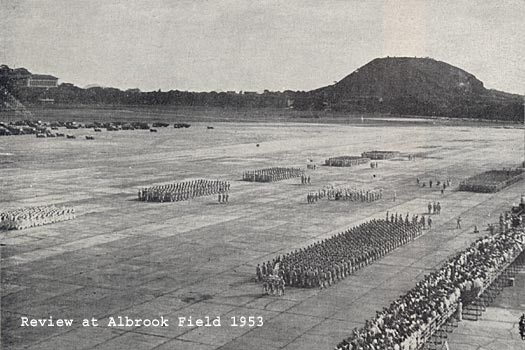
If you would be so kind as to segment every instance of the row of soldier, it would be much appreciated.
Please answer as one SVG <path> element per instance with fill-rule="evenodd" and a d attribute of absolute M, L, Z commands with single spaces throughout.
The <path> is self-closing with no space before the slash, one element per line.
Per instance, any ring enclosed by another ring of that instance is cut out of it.
<path fill-rule="evenodd" d="M 398 223 L 375 219 L 323 240 L 306 247 L 276 258 L 256 267 L 256 279 L 261 282 L 267 276 L 276 275 L 283 278 L 286 285 L 305 288 L 310 288 L 314 287 L 325 288 L 342 279 L 361 268 L 380 258 L 394 249 L 407 243 L 420 235 L 422 231 L 419 224 L 406 223 L 400 219 Z"/>
<path fill-rule="evenodd" d="M 363 327 L 354 329 L 351 335 L 336 346 L 336 350 L 354 350 L 361 349 L 370 350 L 405 349 L 420 348 L 419 336 L 437 319 L 450 317 L 454 315 L 460 320 L 463 307 L 478 299 L 482 293 L 505 268 L 517 258 L 523 255 L 525 240 L 525 232 L 522 228 L 479 239 L 466 249 L 444 263 L 441 268 L 424 277 L 414 288 L 382 310 L 377 312 L 375 318 L 366 321 Z"/>
<path fill-rule="evenodd" d="M 307 165 L 307 169 L 314 170 L 318 169 L 317 168 L 317 164 L 308 163 Z"/>
<path fill-rule="evenodd" d="M 411 223 L 411 224 L 415 225 L 419 224 L 422 229 L 426 229 L 428 224 L 428 228 L 431 229 L 433 221 L 429 215 L 426 219 L 423 215 L 420 218 L 418 214 L 412 215 L 411 219 L 409 213 L 407 213 L 404 219 L 404 223 L 407 225 Z M 403 222 L 403 215 L 396 213 L 391 215 L 387 210 L 386 217 L 385 221 L 394 223 Z"/>
<path fill-rule="evenodd" d="M 435 184 L 436 188 L 440 188 L 441 186 L 442 190 L 444 190 L 452 185 L 452 182 L 450 178 L 447 178 L 447 179 L 443 181 L 437 180 L 431 180 L 433 179 L 428 180 L 428 187 L 432 189 Z M 422 181 L 418 176 L 416 179 L 416 183 L 420 186 L 422 187 L 426 187 L 427 186 L 427 182 L 426 181 Z"/>
<path fill-rule="evenodd" d="M 227 193 L 219 193 L 218 196 L 218 203 L 228 203 L 229 199 L 229 193 L 225 192 Z"/>
<path fill-rule="evenodd" d="M 171 184 L 155 186 L 138 190 L 138 199 L 142 201 L 163 202 L 173 202 L 185 200 L 196 197 L 212 195 L 214 194 L 227 192 L 230 188 L 230 181 L 218 180 L 199 179 L 195 180 L 182 182 Z"/>
<path fill-rule="evenodd" d="M 258 169 L 259 170 L 245 171 L 243 174 L 243 181 L 260 182 L 273 182 L 298 177 L 304 175 L 304 169 L 296 168 L 272 167 L 274 168 Z"/>
<path fill-rule="evenodd" d="M 371 202 L 379 200 L 383 198 L 383 188 L 375 189 L 363 189 L 352 187 L 338 187 L 336 188 L 329 188 L 325 189 L 325 193 L 328 200 L 345 200 L 367 202 Z"/>
<path fill-rule="evenodd" d="M 32 207 L 10 210 L 0 213 L 0 229 L 22 229 L 49 224 L 69 220 L 75 218 L 75 212 L 74 208 L 64 207 L 57 207 L 53 205 L 51 206 L 46 206 Z"/>
<path fill-rule="evenodd" d="M 345 200 L 367 202 L 373 202 L 379 200 L 383 198 L 383 189 L 360 189 L 353 187 L 336 187 L 332 185 L 328 185 L 315 192 L 309 192 L 307 195 L 307 203 L 314 203 L 321 199 L 326 198 L 329 200 Z"/>
<path fill-rule="evenodd" d="M 440 202 L 429 202 L 427 207 L 428 209 L 428 214 L 438 214 L 438 216 L 441 212 L 441 206 Z"/>
<path fill-rule="evenodd" d="M 307 203 L 311 204 L 316 203 L 319 199 L 323 198 L 322 196 L 322 192 L 320 191 L 316 191 L 318 192 L 309 192 L 307 195 Z"/>
<path fill-rule="evenodd" d="M 332 157 L 325 160 L 325 165 L 329 166 L 344 167 L 350 167 L 368 163 L 370 160 L 369 158 L 365 158 L 356 156 L 341 156 L 337 157 Z"/>
<path fill-rule="evenodd" d="M 301 175 L 301 184 L 310 184 L 311 182 L 311 177 L 306 175 Z"/>
<path fill-rule="evenodd" d="M 263 284 L 263 294 L 266 295 L 276 295 L 281 296 L 285 294 L 285 282 L 283 277 L 275 275 L 268 275 L 270 276 L 265 276 L 263 279 L 261 276 L 261 280 Z"/>

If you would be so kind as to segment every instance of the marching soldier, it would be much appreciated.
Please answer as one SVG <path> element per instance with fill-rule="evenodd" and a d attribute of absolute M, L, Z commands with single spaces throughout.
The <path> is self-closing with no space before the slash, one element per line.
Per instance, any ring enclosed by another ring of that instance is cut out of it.
<path fill-rule="evenodd" d="M 268 295 L 270 291 L 269 287 L 269 283 L 267 279 L 264 279 L 263 282 L 263 295 Z"/>
<path fill-rule="evenodd" d="M 185 200 L 191 198 L 216 194 L 223 194 L 230 189 L 230 184 L 228 181 L 200 179 L 179 183 L 159 186 L 155 186 L 148 188 L 139 189 L 138 194 L 139 199 L 143 201 L 151 201 L 160 202 L 171 201 L 169 202 Z M 226 197 L 223 195 L 218 199 L 219 203 L 224 202 Z"/>
<path fill-rule="evenodd" d="M 278 291 L 278 295 L 281 296 L 285 294 L 285 282 L 283 278 L 284 277 L 279 277 L 277 289 Z"/>
<path fill-rule="evenodd" d="M 396 247 L 406 243 L 421 234 L 420 223 L 414 224 L 404 222 L 402 216 L 398 214 L 392 214 L 390 221 L 382 220 L 373 220 L 336 235 L 332 237 L 285 255 L 277 257 L 273 262 L 263 263 L 260 269 L 263 278 L 275 282 L 270 283 L 269 288 L 273 288 L 274 293 L 283 295 L 282 284 L 305 288 L 325 288 L 345 278 L 357 268 L 362 267 L 383 256 Z M 279 267 L 275 277 L 273 273 L 272 266 L 278 262 Z M 260 278 L 256 267 L 256 278 Z"/>

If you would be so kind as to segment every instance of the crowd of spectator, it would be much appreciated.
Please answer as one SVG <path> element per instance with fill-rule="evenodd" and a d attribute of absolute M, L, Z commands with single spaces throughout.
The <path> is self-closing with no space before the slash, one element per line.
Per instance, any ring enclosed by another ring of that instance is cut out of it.
<path fill-rule="evenodd" d="M 523 228 L 519 228 L 478 239 L 467 248 L 445 262 L 440 269 L 428 275 L 411 290 L 394 302 L 388 307 L 377 313 L 375 318 L 366 322 L 364 327 L 354 329 L 351 335 L 336 346 L 336 350 L 389 350 L 408 349 L 421 345 L 421 336 L 433 321 L 437 318 L 455 311 L 459 305 L 467 305 L 477 298 L 494 280 L 497 275 L 519 256 L 523 252 L 525 243 L 525 232 Z"/>

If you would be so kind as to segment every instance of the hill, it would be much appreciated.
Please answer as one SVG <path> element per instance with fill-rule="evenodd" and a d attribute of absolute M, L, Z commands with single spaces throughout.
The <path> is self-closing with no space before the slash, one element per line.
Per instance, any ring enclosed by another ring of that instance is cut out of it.
<path fill-rule="evenodd" d="M 483 83 L 470 73 L 446 63 L 425 58 L 379 58 L 372 61 L 350 74 L 334 85 L 320 89 L 318 91 L 325 91 L 335 95 L 339 98 L 371 97 L 389 99 L 410 96 L 424 100 L 433 100 L 446 99 L 458 95 L 467 96 L 478 95 L 485 92 Z"/>
<path fill-rule="evenodd" d="M 363 66 L 333 85 L 310 91 L 307 98 L 311 100 L 312 106 L 321 102 L 327 108 L 342 110 L 407 114 L 430 115 L 513 120 L 523 115 L 523 108 L 520 96 L 485 88 L 483 83 L 472 74 L 447 63 L 428 58 L 388 57 L 375 59 Z"/>

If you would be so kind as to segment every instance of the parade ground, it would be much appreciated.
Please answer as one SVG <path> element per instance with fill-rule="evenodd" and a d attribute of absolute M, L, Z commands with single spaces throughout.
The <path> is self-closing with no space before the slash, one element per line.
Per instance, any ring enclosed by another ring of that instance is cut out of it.
<path fill-rule="evenodd" d="M 343 338 L 411 288 L 428 273 L 439 267 L 447 258 L 487 233 L 487 224 L 498 223 L 499 214 L 518 201 L 525 188 L 521 181 L 497 193 L 487 194 L 455 191 L 461 180 L 486 170 L 517 167 L 523 156 L 523 128 L 483 127 L 421 123 L 374 122 L 346 124 L 210 122 L 193 122 L 189 129 L 159 128 L 157 133 L 136 130 L 94 133 L 92 129 L 62 130 L 78 138 L 37 138 L 33 135 L 0 137 L 0 173 L 2 205 L 5 209 L 54 204 L 76 208 L 76 219 L 18 231 L 0 231 L 1 257 L 1 349 L 91 349 L 162 350 L 333 349 Z M 324 290 L 287 288 L 284 296 L 262 296 L 262 285 L 255 282 L 255 265 L 313 243 L 373 218 L 384 218 L 387 213 L 426 215 L 428 202 L 441 202 L 441 215 L 432 215 L 433 225 L 422 236 Z M 231 181 L 229 203 L 219 204 L 216 196 L 202 197 L 180 202 L 158 203 L 137 201 L 139 188 L 201 178 Z M 330 201 L 324 199 L 308 205 L 306 195 L 329 184 L 367 188 L 383 188 L 383 199 L 374 202 Z M 243 171 L 272 167 L 306 167 L 309 159 L 318 169 L 306 171 L 312 184 L 302 185 L 299 178 L 272 183 L 242 182 Z M 400 158 L 378 161 L 378 168 L 362 165 L 351 167 L 322 167 L 326 157 L 356 155 L 376 149 L 401 152 Z M 509 335 L 509 342 L 517 345 L 517 312 L 499 312 L 496 321 L 483 324 L 483 333 L 497 332 L 502 340 L 511 328 L 516 334 Z M 110 319 L 118 316 L 145 319 L 169 319 L 169 327 L 107 326 Z M 21 318 L 40 319 L 74 319 L 72 327 L 21 327 Z M 469 326 L 461 325 L 454 334 L 451 349 L 475 349 Z M 194 319 L 220 316 L 221 327 L 179 325 L 179 316 Z M 450 179 L 453 185 L 442 194 L 438 188 L 420 187 L 415 180 L 419 177 L 421 181 Z M 262 326 L 232 326 L 241 317 L 262 317 Z M 81 325 L 83 319 L 97 318 L 99 327 Z M 456 217 L 462 217 L 462 229 L 456 229 Z M 93 135 L 96 140 L 85 140 L 86 135 Z M 473 233 L 476 224 L 480 233 Z"/>

